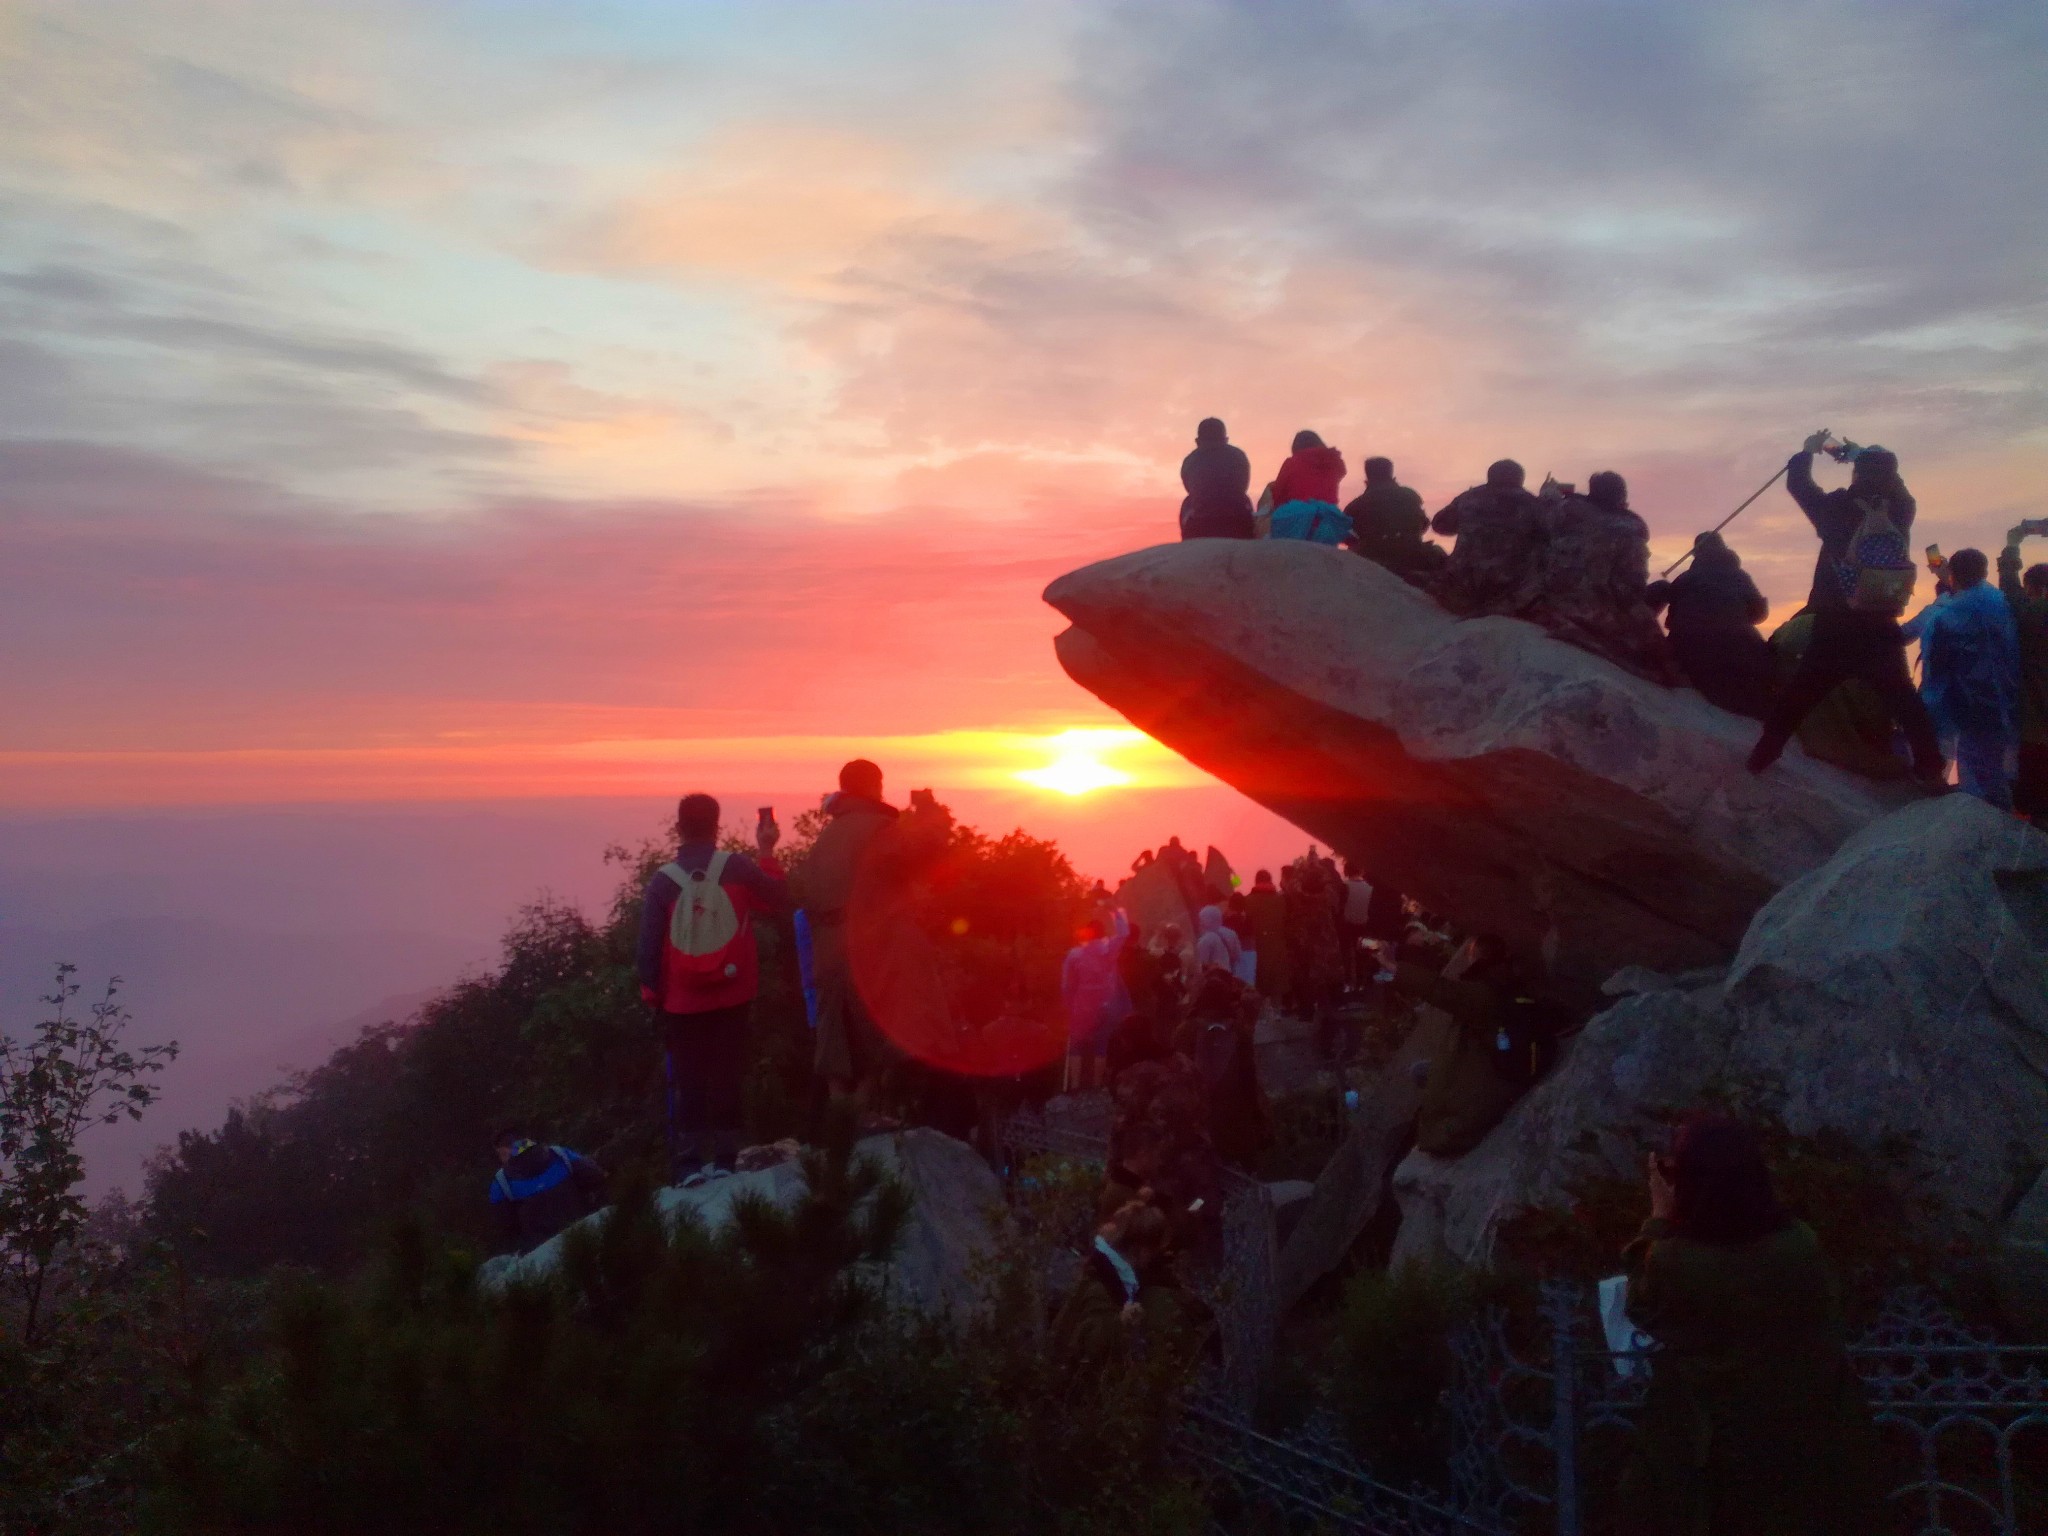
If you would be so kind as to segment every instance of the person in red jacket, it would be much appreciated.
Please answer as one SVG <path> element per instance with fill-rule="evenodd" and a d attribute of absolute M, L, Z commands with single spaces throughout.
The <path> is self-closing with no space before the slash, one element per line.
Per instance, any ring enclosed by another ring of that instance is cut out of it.
<path fill-rule="evenodd" d="M 789 906 L 788 883 L 772 855 L 779 833 L 766 819 L 756 833 L 759 861 L 717 848 L 721 807 L 713 797 L 702 793 L 685 796 L 678 805 L 676 859 L 652 876 L 645 893 L 637 959 L 642 999 L 655 1009 L 665 1046 L 672 1170 L 686 1188 L 732 1172 L 739 1147 L 749 1014 L 759 987 L 759 958 L 752 926 L 754 918 L 779 915 Z M 697 937 L 676 919 L 686 880 L 694 886 L 709 879 L 723 899 L 697 897 L 705 937 Z"/>
<path fill-rule="evenodd" d="M 1315 432 L 1303 429 L 1293 440 L 1292 451 L 1270 486 L 1272 510 L 1270 536 L 1277 539 L 1300 539 L 1329 545 L 1352 540 L 1352 523 L 1338 507 L 1339 489 L 1347 471 L 1341 451 L 1325 445 Z"/>

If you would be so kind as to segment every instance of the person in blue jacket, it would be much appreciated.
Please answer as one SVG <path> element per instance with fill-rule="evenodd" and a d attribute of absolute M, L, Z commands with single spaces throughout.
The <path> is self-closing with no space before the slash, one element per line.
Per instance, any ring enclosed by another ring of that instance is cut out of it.
<path fill-rule="evenodd" d="M 2008 759 L 2017 749 L 2020 694 L 2020 662 L 2017 624 L 2005 594 L 1988 582 L 1989 560 L 1977 549 L 1961 549 L 1948 562 L 1952 592 L 1930 604 L 1901 629 L 1906 639 L 1920 642 L 1922 675 L 1920 692 L 1945 747 L 1952 742 L 1962 790 L 2004 811 L 2013 808 Z"/>
<path fill-rule="evenodd" d="M 605 1175 L 594 1161 L 566 1148 L 538 1143 L 516 1131 L 501 1131 L 494 1143 L 500 1167 L 490 1183 L 489 1200 L 497 1213 L 503 1242 L 509 1250 L 523 1255 L 544 1243 L 568 1225 L 605 1206 Z"/>

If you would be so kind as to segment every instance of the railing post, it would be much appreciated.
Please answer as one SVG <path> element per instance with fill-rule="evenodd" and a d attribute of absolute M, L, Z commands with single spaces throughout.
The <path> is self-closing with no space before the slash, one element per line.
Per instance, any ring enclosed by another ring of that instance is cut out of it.
<path fill-rule="evenodd" d="M 1581 1295 L 1576 1287 L 1561 1283 L 1545 1286 L 1545 1297 L 1552 1325 L 1553 1410 L 1552 1433 L 1555 1470 L 1555 1536 L 1581 1536 L 1577 1458 L 1578 1444 L 1577 1379 Z"/>

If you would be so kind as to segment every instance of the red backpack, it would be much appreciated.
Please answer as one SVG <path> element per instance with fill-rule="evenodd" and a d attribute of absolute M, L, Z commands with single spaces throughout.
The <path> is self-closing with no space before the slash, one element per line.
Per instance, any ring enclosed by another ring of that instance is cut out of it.
<path fill-rule="evenodd" d="M 670 1007 L 701 995 L 709 1007 L 718 993 L 730 991 L 752 973 L 755 964 L 750 915 L 722 886 L 722 875 L 732 855 L 722 850 L 714 853 L 706 870 L 691 872 L 672 862 L 660 870 L 678 885 L 679 892 L 672 912 L 663 963 L 664 990 Z"/>

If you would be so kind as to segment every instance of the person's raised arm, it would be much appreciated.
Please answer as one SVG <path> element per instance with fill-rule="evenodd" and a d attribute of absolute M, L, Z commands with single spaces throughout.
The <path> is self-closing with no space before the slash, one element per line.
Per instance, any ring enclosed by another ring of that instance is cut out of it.
<path fill-rule="evenodd" d="M 1786 480 L 1787 490 L 1810 520 L 1814 519 L 1826 499 L 1826 493 L 1819 489 L 1812 477 L 1813 456 L 1824 448 L 1829 436 L 1827 429 L 1822 429 L 1809 435 L 1798 452 L 1788 462 Z"/>

